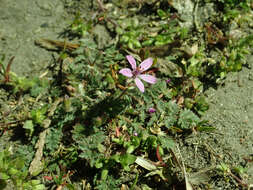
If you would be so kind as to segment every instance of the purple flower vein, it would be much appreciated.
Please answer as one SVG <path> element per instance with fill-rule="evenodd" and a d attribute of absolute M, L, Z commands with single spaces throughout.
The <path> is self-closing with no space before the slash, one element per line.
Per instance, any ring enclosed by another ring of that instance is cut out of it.
<path fill-rule="evenodd" d="M 143 72 L 147 70 L 152 66 L 153 62 L 152 58 L 148 58 L 141 63 L 139 67 L 136 66 L 136 62 L 132 55 L 127 55 L 126 57 L 131 66 L 132 70 L 128 68 L 124 68 L 119 71 L 119 73 L 129 78 L 133 78 L 135 82 L 136 85 L 141 92 L 144 92 L 145 88 L 144 89 L 144 85 L 140 79 L 141 79 L 151 84 L 155 84 L 157 80 L 154 76 L 146 74 L 142 74 Z"/>

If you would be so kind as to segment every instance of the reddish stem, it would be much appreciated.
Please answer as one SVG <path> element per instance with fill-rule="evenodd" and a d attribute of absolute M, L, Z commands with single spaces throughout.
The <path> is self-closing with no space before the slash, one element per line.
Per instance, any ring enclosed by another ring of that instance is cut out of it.
<path fill-rule="evenodd" d="M 162 163 L 159 165 L 163 166 L 167 166 L 166 165 L 163 161 L 160 155 L 159 150 L 159 145 L 157 145 L 156 153 L 157 159 Z"/>

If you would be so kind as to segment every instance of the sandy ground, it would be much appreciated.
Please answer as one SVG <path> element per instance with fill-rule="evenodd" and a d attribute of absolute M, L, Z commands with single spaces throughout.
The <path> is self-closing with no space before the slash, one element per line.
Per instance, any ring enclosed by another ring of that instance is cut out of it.
<path fill-rule="evenodd" d="M 249 68 L 244 68 L 240 73 L 229 73 L 223 84 L 216 89 L 212 88 L 208 89 L 205 93 L 208 98 L 208 100 L 210 107 L 203 118 L 209 121 L 212 126 L 216 128 L 214 132 L 192 134 L 182 141 L 180 148 L 182 152 L 184 160 L 187 166 L 192 169 L 192 173 L 200 171 L 204 171 L 217 166 L 222 163 L 227 164 L 232 171 L 234 167 L 240 167 L 248 168 L 244 176 L 249 180 L 245 182 L 253 185 L 253 163 L 246 160 L 248 159 L 252 159 L 253 153 L 253 73 L 251 68 L 253 65 L 253 55 L 248 57 Z M 232 180 L 235 185 L 233 188 L 224 180 L 213 180 L 213 182 L 210 186 L 215 189 L 240 189 L 240 186 L 236 187 L 237 182 L 230 177 L 227 179 Z M 209 175 L 206 180 L 212 176 L 208 171 Z"/>
<path fill-rule="evenodd" d="M 0 0 L 0 48 L 0 55 L 5 54 L 6 58 L 5 65 L 11 56 L 15 56 L 14 64 L 12 66 L 12 71 L 13 71 L 20 75 L 28 75 L 32 73 L 30 72 L 36 70 L 38 71 L 49 63 L 52 57 L 51 53 L 34 45 L 34 40 L 41 38 L 57 39 L 60 37 L 60 33 L 63 32 L 63 28 L 67 26 L 73 19 L 69 16 L 68 16 L 64 8 L 64 5 L 61 0 L 24 0 L 20 1 L 12 0 Z"/>
<path fill-rule="evenodd" d="M 207 93 L 209 98 L 210 108 L 204 117 L 210 120 L 213 126 L 217 127 L 217 135 L 213 134 L 213 138 L 217 140 L 216 146 L 218 151 L 221 154 L 226 154 L 231 158 L 229 159 L 232 165 L 240 164 L 244 165 L 247 158 L 252 158 L 253 154 L 253 74 L 252 70 L 253 66 L 253 55 L 248 57 L 248 63 L 251 68 L 243 68 L 242 72 L 236 73 L 230 73 L 226 79 L 224 86 L 220 87 L 216 90 L 210 88 Z M 248 164 L 249 167 L 248 172 L 250 181 L 249 183 L 253 184 L 253 164 Z"/>

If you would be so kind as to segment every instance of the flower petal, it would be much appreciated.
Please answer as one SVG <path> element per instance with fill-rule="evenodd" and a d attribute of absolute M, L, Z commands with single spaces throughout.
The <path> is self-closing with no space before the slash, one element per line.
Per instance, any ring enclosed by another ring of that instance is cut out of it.
<path fill-rule="evenodd" d="M 151 84 L 155 84 L 157 82 L 157 78 L 151 75 L 146 74 L 142 74 L 138 76 L 138 77 L 147 82 Z"/>
<path fill-rule="evenodd" d="M 129 55 L 126 56 L 126 57 L 131 66 L 133 70 L 136 70 L 136 62 L 133 56 Z"/>
<path fill-rule="evenodd" d="M 135 83 L 139 90 L 143 93 L 144 91 L 144 85 L 139 78 L 135 78 Z"/>
<path fill-rule="evenodd" d="M 127 77 L 131 78 L 133 76 L 132 71 L 128 68 L 124 68 L 120 70 L 119 73 Z"/>
<path fill-rule="evenodd" d="M 153 59 L 151 58 L 149 58 L 145 60 L 140 64 L 140 68 L 141 72 L 145 71 L 151 67 L 153 63 Z"/>

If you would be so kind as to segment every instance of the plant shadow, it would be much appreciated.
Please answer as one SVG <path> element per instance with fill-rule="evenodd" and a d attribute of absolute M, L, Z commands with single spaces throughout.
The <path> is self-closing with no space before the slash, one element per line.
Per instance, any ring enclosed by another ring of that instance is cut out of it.
<path fill-rule="evenodd" d="M 91 127 L 87 127 L 91 130 L 87 133 L 89 134 L 93 134 L 94 132 L 94 128 L 96 128 L 100 127 L 108 122 L 109 122 L 118 115 L 125 111 L 126 108 L 129 104 L 129 102 L 123 99 L 116 98 L 112 95 L 110 96 L 109 96 L 97 103 L 91 106 L 89 110 L 86 113 L 84 118 L 83 119 L 85 124 Z"/>

